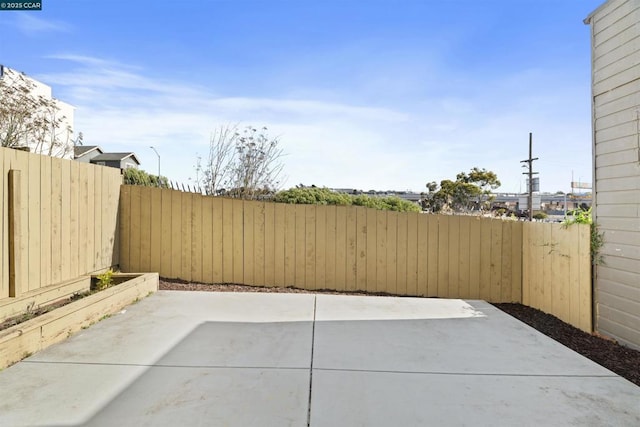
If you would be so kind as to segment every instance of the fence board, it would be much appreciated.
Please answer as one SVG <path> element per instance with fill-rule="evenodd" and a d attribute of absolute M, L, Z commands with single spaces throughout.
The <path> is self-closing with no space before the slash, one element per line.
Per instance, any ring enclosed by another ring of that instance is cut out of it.
<path fill-rule="evenodd" d="M 491 300 L 491 270 L 492 260 L 491 256 L 492 242 L 492 220 L 481 220 L 480 231 L 481 246 L 480 253 L 480 282 L 479 291 L 480 289 L 479 298 L 487 300 Z"/>
<path fill-rule="evenodd" d="M 356 269 L 356 289 L 363 291 L 367 291 L 367 271 L 366 273 L 367 263 L 366 257 L 367 247 L 367 209 L 358 207 L 356 210 L 356 248 L 357 252 Z"/>
<path fill-rule="evenodd" d="M 102 267 L 102 250 L 103 246 L 102 231 L 105 224 L 103 218 L 102 201 L 104 200 L 103 187 L 103 170 L 107 168 L 104 166 L 98 166 L 94 171 L 94 204 L 92 205 L 94 209 L 94 220 L 96 225 L 94 228 L 94 246 L 92 256 L 92 271 L 99 271 Z M 140 251 L 138 255 L 140 257 Z"/>
<path fill-rule="evenodd" d="M 273 237 L 274 243 L 274 280 L 271 286 L 284 285 L 288 284 L 285 274 L 285 247 L 285 236 L 286 231 L 285 224 L 286 215 L 285 210 L 285 205 L 281 204 L 273 204 L 274 216 L 274 233 Z"/>
<path fill-rule="evenodd" d="M 376 255 L 377 249 L 377 211 L 370 209 L 364 209 L 365 214 L 366 242 L 364 260 L 363 264 L 365 269 L 364 275 L 365 277 L 365 289 L 370 292 L 376 292 L 378 285 L 376 275 L 376 269 L 377 259 Z M 387 286 L 391 286 L 390 282 Z"/>
<path fill-rule="evenodd" d="M 480 299 L 480 293 L 481 271 L 480 265 L 481 255 L 481 226 L 482 222 L 480 218 L 474 218 L 470 220 L 469 227 L 469 298 L 474 299 Z"/>
<path fill-rule="evenodd" d="M 63 281 L 62 270 L 62 258 L 61 251 L 63 250 L 62 243 L 61 229 L 62 217 L 62 167 L 60 162 L 52 162 L 51 177 L 51 266 L 51 279 L 54 284 Z M 95 228 L 95 233 L 98 233 L 99 226 Z"/>
<path fill-rule="evenodd" d="M 447 275 L 448 283 L 446 289 L 446 297 L 455 298 L 460 298 L 459 286 L 460 288 L 459 277 L 460 267 L 462 262 L 461 258 L 460 237 L 460 216 L 455 215 L 448 217 L 448 225 L 449 229 L 448 234 L 448 260 Z"/>
<path fill-rule="evenodd" d="M 418 296 L 418 223 L 419 213 L 409 213 L 407 220 L 407 255 L 406 278 L 407 294 L 413 296 Z"/>
<path fill-rule="evenodd" d="M 82 273 L 77 259 L 70 258 L 79 252 L 80 239 L 79 230 L 79 217 L 82 215 L 79 210 L 80 198 L 79 174 L 80 166 L 80 162 L 70 162 L 70 179 L 69 183 L 70 189 L 70 215 L 69 220 L 70 250 L 69 254 L 70 274 L 70 278 L 78 277 Z M 110 209 L 117 209 L 118 205 L 118 200 L 108 200 Z M 39 191 L 36 197 L 39 202 L 40 196 Z M 40 235 L 39 226 L 36 234 Z M 38 160 L 38 170 L 39 168 L 39 158 Z M 42 287 L 42 282 L 38 284 Z"/>
<path fill-rule="evenodd" d="M 379 291 L 384 292 L 395 294 L 398 292 L 397 285 L 397 246 L 398 220 L 396 212 L 388 211 L 386 212 L 387 228 L 386 226 L 387 236 L 386 271 L 386 287 Z"/>
<path fill-rule="evenodd" d="M 470 231 L 472 217 L 466 216 L 459 216 L 459 256 L 460 260 L 458 270 L 458 297 L 463 298 L 471 298 L 470 285 L 470 265 L 472 253 L 471 252 L 470 242 L 471 230 Z"/>
<path fill-rule="evenodd" d="M 293 286 L 294 285 L 305 289 L 305 283 L 306 274 L 305 276 L 306 254 L 306 244 L 305 240 L 306 236 L 306 231 L 305 227 L 306 223 L 305 214 L 305 205 L 295 205 L 295 257 L 293 258 L 295 263 L 295 273 Z"/>
<path fill-rule="evenodd" d="M 490 261 L 491 265 L 490 270 L 490 281 L 491 285 L 490 290 L 490 300 L 499 302 L 501 301 L 502 281 L 502 276 L 501 272 L 502 266 L 502 223 L 498 220 L 491 220 L 491 254 Z"/>
<path fill-rule="evenodd" d="M 264 217 L 264 224 L 263 222 L 264 231 L 264 286 L 275 286 L 276 282 L 275 276 L 276 254 L 275 217 L 275 204 L 271 203 L 263 203 Z"/>
<path fill-rule="evenodd" d="M 42 249 L 41 244 L 41 189 L 40 158 L 36 156 L 29 156 L 28 161 L 28 171 L 25 171 L 24 179 L 28 180 L 29 191 L 27 199 L 22 202 L 28 203 L 28 236 L 24 236 L 28 239 L 28 256 L 27 261 L 29 268 L 28 277 L 25 284 L 28 291 L 36 289 L 43 286 L 41 275 L 40 257 Z"/>
<path fill-rule="evenodd" d="M 182 238 L 182 199 L 183 193 L 172 189 L 170 193 L 171 197 L 171 239 L 173 252 L 171 258 L 171 278 L 182 278 L 182 252 L 187 250 L 183 247 Z M 232 257 L 232 251 L 229 249 L 229 257 Z M 231 231 L 230 226 L 228 231 Z"/>
<path fill-rule="evenodd" d="M 244 261 L 243 234 L 242 223 L 243 225 L 243 220 L 244 202 L 241 200 L 232 200 L 233 210 L 232 221 L 233 256 L 233 283 L 244 283 L 244 273 L 243 269 Z"/>
<path fill-rule="evenodd" d="M 254 252 L 254 228 L 255 220 L 254 216 L 255 212 L 255 204 L 252 202 L 244 202 L 244 214 L 243 218 L 244 224 L 243 242 L 244 250 L 244 283 L 250 285 L 256 285 L 255 276 L 254 278 L 255 268 L 254 263 L 255 259 Z"/>
<path fill-rule="evenodd" d="M 296 214 L 297 208 L 294 206 L 283 206 L 284 214 L 284 270 L 285 286 L 296 286 L 296 233 L 297 229 L 296 222 Z"/>
<path fill-rule="evenodd" d="M 430 272 L 429 269 L 429 227 L 430 219 L 434 216 L 423 214 L 418 217 L 417 226 L 417 253 L 416 257 L 417 261 L 417 287 L 416 294 L 419 296 L 430 296 L 429 287 Z"/>
<path fill-rule="evenodd" d="M 191 200 L 191 229 L 186 231 L 191 233 L 191 243 L 190 247 L 191 255 L 191 280 L 199 282 L 203 281 L 203 277 L 202 273 L 203 269 L 203 232 L 202 219 L 203 215 L 202 202 L 203 198 L 198 196 L 199 195 L 192 194 L 190 198 Z"/>
<path fill-rule="evenodd" d="M 446 258 L 447 254 L 444 248 L 442 254 L 440 253 L 438 245 L 439 245 L 441 231 L 440 228 L 440 221 L 442 217 L 435 215 L 428 215 L 428 234 L 427 239 L 428 245 L 427 264 L 428 266 L 427 277 L 428 286 L 426 295 L 430 297 L 439 295 L 439 274 L 440 262 L 446 263 Z M 442 234 L 446 233 L 446 229 Z"/>
<path fill-rule="evenodd" d="M 327 289 L 326 276 L 326 265 L 327 245 L 327 241 L 326 237 L 327 233 L 326 229 L 327 225 L 327 214 L 325 206 L 318 206 L 316 210 L 315 227 L 315 276 L 314 281 L 315 285 L 315 289 Z"/>
<path fill-rule="evenodd" d="M 162 189 L 158 188 L 150 188 L 150 254 L 149 271 L 154 272 L 158 272 L 161 270 L 162 258 L 162 241 L 163 237 L 162 216 Z"/>
<path fill-rule="evenodd" d="M 337 250 L 336 245 L 336 232 L 337 228 L 336 219 L 336 206 L 328 206 L 325 208 L 326 214 L 325 238 L 326 242 L 325 248 L 326 252 L 325 259 L 325 267 L 326 271 L 325 278 L 325 283 L 324 287 L 330 289 L 337 289 L 337 263 L 336 254 Z"/>
<path fill-rule="evenodd" d="M 345 290 L 352 291 L 358 288 L 357 276 L 358 256 L 358 229 L 357 216 L 358 208 L 348 209 L 345 207 L 346 231 L 346 241 L 347 239 L 346 251 Z"/>
<path fill-rule="evenodd" d="M 212 272 L 213 276 L 212 281 L 214 283 L 220 283 L 224 282 L 224 272 L 225 264 L 223 250 L 224 252 L 224 237 L 225 235 L 223 230 L 224 224 L 224 209 L 226 209 L 226 202 L 219 198 L 212 198 L 212 234 L 213 238 L 212 249 Z"/>
<path fill-rule="evenodd" d="M 407 240 L 408 219 L 408 215 L 403 213 L 394 213 L 397 219 L 397 235 L 396 254 L 397 252 L 396 261 L 396 293 L 398 294 L 407 295 L 407 278 L 408 280 L 407 267 L 408 255 L 407 250 L 408 238 Z"/>
<path fill-rule="evenodd" d="M 347 220 L 347 207 L 335 207 L 336 219 L 336 238 L 335 242 L 336 260 L 336 273 L 335 280 L 336 290 L 343 291 L 347 289 L 347 253 L 348 243 Z"/>
<path fill-rule="evenodd" d="M 438 274 L 436 295 L 445 298 L 449 297 L 450 273 L 450 266 L 449 235 L 450 230 L 449 227 L 451 217 L 447 216 L 438 217 L 438 237 L 437 246 L 433 250 L 439 254 L 438 259 L 437 268 Z"/>
<path fill-rule="evenodd" d="M 374 258 L 369 252 L 368 256 L 375 259 L 376 263 L 375 268 L 376 273 L 375 290 L 377 292 L 385 292 L 388 288 L 387 274 L 388 264 L 387 260 L 388 242 L 389 234 L 388 230 L 387 213 L 383 211 L 376 211 L 376 224 L 375 226 L 377 230 L 377 246 Z"/>
<path fill-rule="evenodd" d="M 303 266 L 305 272 L 304 275 L 305 279 L 304 288 L 312 290 L 316 288 L 315 278 L 316 248 L 316 210 L 314 206 L 310 205 L 306 205 L 304 211 L 305 230 L 304 249 L 304 258 L 305 260 Z"/>
<path fill-rule="evenodd" d="M 151 252 L 152 248 L 151 243 L 151 211 L 152 207 L 151 202 L 151 187 L 140 187 L 140 205 L 139 209 L 140 219 L 140 254 L 138 271 L 147 272 L 151 272 Z"/>

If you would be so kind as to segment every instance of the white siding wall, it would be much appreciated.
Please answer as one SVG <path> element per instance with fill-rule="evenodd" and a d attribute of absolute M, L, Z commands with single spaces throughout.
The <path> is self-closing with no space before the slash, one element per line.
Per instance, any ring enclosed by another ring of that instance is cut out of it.
<path fill-rule="evenodd" d="M 596 276 L 597 330 L 633 347 L 640 348 L 640 0 L 609 0 L 589 17 L 592 35 L 595 202 L 595 217 L 605 235 L 604 265 L 598 266 Z"/>

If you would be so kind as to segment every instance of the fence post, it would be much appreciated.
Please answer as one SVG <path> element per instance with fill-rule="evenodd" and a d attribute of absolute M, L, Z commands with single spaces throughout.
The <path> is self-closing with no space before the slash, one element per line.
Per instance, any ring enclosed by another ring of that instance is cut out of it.
<path fill-rule="evenodd" d="M 20 191 L 21 185 L 21 179 L 20 170 L 9 170 L 8 181 L 8 214 L 9 224 L 8 222 L 9 232 L 9 297 L 17 297 L 21 295 L 22 287 L 22 278 L 20 275 L 20 268 L 22 264 L 21 237 L 22 239 L 21 226 L 22 219 L 21 216 L 21 203 L 22 199 Z"/>

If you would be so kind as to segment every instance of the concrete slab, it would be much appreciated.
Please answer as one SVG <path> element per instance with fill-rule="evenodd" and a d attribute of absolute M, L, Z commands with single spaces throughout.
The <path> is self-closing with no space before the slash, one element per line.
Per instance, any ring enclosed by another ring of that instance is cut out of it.
<path fill-rule="evenodd" d="M 399 373 L 393 372 L 339 371 L 313 370 L 311 427 L 353 426 L 381 427 L 394 426 L 573 426 L 640 426 L 640 395 L 636 386 L 619 378 L 550 377 L 487 375 Z"/>
<path fill-rule="evenodd" d="M 355 425 L 370 426 L 403 425 L 640 425 L 640 389 L 484 302 L 454 300 L 289 294 L 161 292 L 0 373 L 0 426 L 111 425 L 125 426 L 214 425 L 245 426 L 306 426 L 318 426 Z"/>
<path fill-rule="evenodd" d="M 341 297 L 320 294 L 317 298 L 314 355 L 314 368 L 404 372 L 535 375 L 575 375 L 612 376 L 611 372 L 583 357 L 576 357 L 576 353 L 483 301 L 470 301 L 408 298 L 395 298 L 400 308 L 405 304 L 412 308 L 408 314 L 397 309 L 387 313 L 381 321 L 369 315 L 389 303 L 380 298 L 355 296 Z M 439 306 L 436 316 L 432 314 L 432 305 Z M 375 308 L 371 311 L 362 311 L 368 305 Z"/>

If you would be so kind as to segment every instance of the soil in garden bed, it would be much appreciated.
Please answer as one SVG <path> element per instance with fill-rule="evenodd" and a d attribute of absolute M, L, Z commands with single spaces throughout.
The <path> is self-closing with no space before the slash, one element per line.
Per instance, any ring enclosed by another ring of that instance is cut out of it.
<path fill-rule="evenodd" d="M 27 309 L 24 312 L 6 319 L 0 323 L 0 331 L 4 330 L 37 317 L 47 313 L 53 310 L 64 306 L 72 302 L 89 295 L 91 292 L 84 292 L 75 294 L 68 298 L 58 301 L 54 303 Z"/>
<path fill-rule="evenodd" d="M 532 308 L 519 304 L 492 304 L 498 308 L 564 345 L 632 382 L 640 387 L 640 352 L 620 345 L 614 341 L 595 335 L 586 333 L 564 322 L 553 316 Z M 329 291 L 310 291 L 293 288 L 260 287 L 232 284 L 207 284 L 193 283 L 177 280 L 160 279 L 159 290 L 168 290 L 202 291 L 219 292 L 257 292 L 280 293 L 318 293 L 345 294 L 345 292 Z M 358 292 L 350 292 L 350 294 L 361 295 L 373 295 L 368 293 Z"/>

